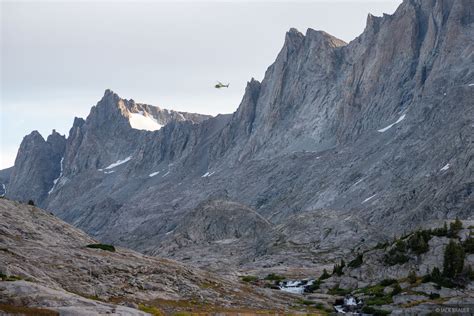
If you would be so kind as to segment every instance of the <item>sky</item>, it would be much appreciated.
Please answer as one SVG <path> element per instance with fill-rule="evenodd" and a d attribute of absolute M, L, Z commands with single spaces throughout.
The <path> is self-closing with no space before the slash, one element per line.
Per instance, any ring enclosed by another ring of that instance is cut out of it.
<path fill-rule="evenodd" d="M 222 1 L 116 1 L 112 0 L 94 1 L 48 1 L 0 0 L 0 148 L 0 169 L 12 166 L 22 138 L 36 129 L 46 138 L 54 129 L 67 136 L 75 116 L 86 118 L 91 107 L 99 101 L 106 89 L 111 89 L 122 97 L 170 109 L 208 114 L 231 113 L 237 109 L 247 83 L 252 77 L 262 81 L 266 69 L 275 59 L 283 44 L 286 31 L 293 27 L 305 33 L 307 28 L 325 31 L 347 42 L 351 41 L 363 31 L 368 13 L 378 16 L 393 13 L 402 0 L 271 1 L 267 0 L 248 1 L 244 0 Z M 217 80 L 230 84 L 229 89 L 214 89 Z"/>

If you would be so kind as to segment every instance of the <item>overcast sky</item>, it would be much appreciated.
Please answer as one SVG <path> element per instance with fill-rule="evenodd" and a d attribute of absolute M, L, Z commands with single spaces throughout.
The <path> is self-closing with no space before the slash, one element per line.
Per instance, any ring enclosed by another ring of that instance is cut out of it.
<path fill-rule="evenodd" d="M 360 1 L 356 0 L 342 1 L 228 1 L 186 2 L 144 1 L 140 2 L 118 1 L 1 1 L 1 69 L 1 132 L 0 169 L 13 165 L 17 150 L 22 138 L 33 130 L 38 130 L 46 138 L 53 128 L 66 136 L 75 116 L 86 117 L 90 109 L 102 96 L 105 89 L 110 88 L 124 98 L 177 110 L 210 114 L 230 113 L 236 110 L 247 82 L 252 77 L 261 80 L 267 67 L 274 61 L 283 43 L 285 32 L 294 26 L 304 33 L 309 28 L 325 31 L 348 42 L 360 34 L 365 26 L 367 14 L 393 13 L 401 0 Z M 230 84 L 230 88 L 218 90 L 213 87 L 217 80 Z"/>

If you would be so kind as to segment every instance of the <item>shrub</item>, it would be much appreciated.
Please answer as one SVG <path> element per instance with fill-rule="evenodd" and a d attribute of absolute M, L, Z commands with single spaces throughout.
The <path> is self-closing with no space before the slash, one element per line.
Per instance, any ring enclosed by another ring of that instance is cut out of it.
<path fill-rule="evenodd" d="M 434 267 L 430 275 L 430 280 L 433 282 L 437 283 L 441 283 L 443 279 L 443 277 L 439 268 L 435 267 Z"/>
<path fill-rule="evenodd" d="M 343 268 L 345 267 L 345 263 L 343 259 L 341 259 L 341 263 L 339 264 L 335 264 L 333 270 L 333 274 L 332 272 L 333 276 L 335 274 L 339 276 L 343 275 Z"/>
<path fill-rule="evenodd" d="M 429 296 L 430 299 L 436 299 L 440 298 L 440 294 L 436 293 L 430 293 Z"/>
<path fill-rule="evenodd" d="M 33 200 L 29 200 L 27 204 L 33 206 L 35 206 L 35 204 Z"/>
<path fill-rule="evenodd" d="M 393 303 L 393 300 L 391 295 L 387 295 L 383 296 L 380 296 L 372 298 L 367 299 L 366 302 L 367 305 L 385 305 Z"/>
<path fill-rule="evenodd" d="M 402 291 L 402 290 L 401 286 L 397 283 L 396 283 L 391 293 L 391 296 L 393 296 L 401 293 Z"/>
<path fill-rule="evenodd" d="M 304 292 L 311 293 L 312 293 L 320 288 L 320 281 L 318 280 L 314 280 L 312 284 L 305 287 Z"/>
<path fill-rule="evenodd" d="M 0 272 L 0 280 L 3 281 L 15 281 L 22 280 L 23 278 L 19 276 L 13 275 L 9 275 L 1 274 Z"/>
<path fill-rule="evenodd" d="M 421 281 L 422 283 L 426 283 L 431 282 L 431 276 L 432 275 L 428 274 L 423 276 Z"/>
<path fill-rule="evenodd" d="M 460 218 L 456 218 L 455 221 L 450 223 L 450 227 L 449 229 L 448 236 L 452 238 L 457 237 L 459 232 L 463 227 L 462 222 L 458 219 Z"/>
<path fill-rule="evenodd" d="M 323 273 L 322 274 L 319 278 L 318 280 L 321 280 L 319 281 L 323 280 L 328 279 L 330 276 L 326 269 L 323 269 Z"/>
<path fill-rule="evenodd" d="M 431 234 L 435 236 L 442 237 L 447 236 L 448 232 L 448 230 L 447 223 L 445 222 L 443 227 L 441 228 L 436 228 L 431 231 Z"/>
<path fill-rule="evenodd" d="M 116 250 L 114 246 L 105 244 L 90 244 L 85 247 L 97 249 L 101 249 L 106 251 L 115 252 Z"/>
<path fill-rule="evenodd" d="M 384 290 L 385 286 L 381 285 L 375 285 L 369 287 L 363 288 L 361 292 L 366 295 L 381 297 L 385 296 Z"/>
<path fill-rule="evenodd" d="M 265 278 L 265 280 L 274 281 L 278 282 L 284 280 L 285 278 L 285 277 L 278 275 L 274 273 L 270 273 L 272 274 L 268 274 Z"/>
<path fill-rule="evenodd" d="M 394 249 L 399 252 L 406 252 L 406 244 L 404 240 L 398 239 L 395 243 L 395 247 Z"/>
<path fill-rule="evenodd" d="M 363 254 L 358 254 L 355 259 L 354 259 L 348 263 L 348 267 L 355 268 L 360 267 L 362 265 L 363 261 Z"/>
<path fill-rule="evenodd" d="M 431 237 L 430 235 L 426 233 L 428 231 L 418 231 L 411 237 L 410 238 L 408 242 L 409 247 L 415 254 L 419 255 L 423 253 L 426 253 L 429 249 L 429 247 L 428 242 Z"/>
<path fill-rule="evenodd" d="M 392 266 L 397 264 L 401 264 L 405 263 L 409 261 L 409 257 L 403 253 L 401 253 L 394 248 L 392 248 L 384 257 L 384 262 L 389 265 Z"/>
<path fill-rule="evenodd" d="M 417 277 L 415 271 L 411 271 L 408 275 L 408 277 L 407 277 L 409 282 L 412 284 L 416 283 L 417 279 Z"/>
<path fill-rule="evenodd" d="M 463 247 L 452 240 L 451 240 L 446 247 L 444 255 L 443 275 L 446 277 L 451 278 L 455 277 L 458 274 L 462 272 L 464 264 L 465 253 Z"/>
<path fill-rule="evenodd" d="M 472 235 L 472 233 L 471 232 L 469 236 L 463 243 L 463 247 L 465 252 L 471 254 L 473 254 L 474 252 L 474 239 Z"/>
<path fill-rule="evenodd" d="M 258 280 L 258 277 L 249 275 L 245 276 L 242 276 L 241 279 L 242 281 L 247 282 L 254 282 Z"/>
<path fill-rule="evenodd" d="M 397 283 L 399 282 L 395 279 L 385 279 L 380 282 L 380 285 L 385 286 L 389 286 L 393 284 Z"/>
<path fill-rule="evenodd" d="M 384 249 L 388 246 L 388 242 L 380 242 L 373 248 L 376 249 Z"/>
<path fill-rule="evenodd" d="M 362 308 L 362 312 L 368 314 L 370 314 L 376 316 L 383 316 L 388 315 L 392 312 L 390 311 L 383 310 L 381 309 L 377 309 L 370 306 L 365 306 Z"/>
<path fill-rule="evenodd" d="M 337 285 L 332 288 L 328 290 L 328 294 L 333 295 L 345 296 L 346 295 L 351 293 L 351 290 L 347 289 L 340 288 Z"/>

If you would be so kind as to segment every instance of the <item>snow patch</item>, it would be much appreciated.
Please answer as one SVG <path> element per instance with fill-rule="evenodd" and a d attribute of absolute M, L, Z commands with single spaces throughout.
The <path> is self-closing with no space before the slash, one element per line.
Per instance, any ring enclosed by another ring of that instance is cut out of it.
<path fill-rule="evenodd" d="M 215 172 L 216 171 L 212 172 L 207 172 L 200 177 L 204 177 L 202 178 L 207 177 L 208 177 L 212 176 Z"/>
<path fill-rule="evenodd" d="M 123 164 L 127 162 L 132 159 L 132 156 L 130 156 L 126 158 L 125 159 L 116 161 L 116 162 L 111 164 L 103 169 L 97 169 L 100 171 L 111 169 Z"/>
<path fill-rule="evenodd" d="M 474 86 L 474 83 L 472 83 L 468 85 L 469 87 Z"/>
<path fill-rule="evenodd" d="M 239 240 L 236 238 L 228 238 L 230 239 L 226 239 L 216 240 L 215 243 L 220 244 L 230 244 Z"/>
<path fill-rule="evenodd" d="M 447 164 L 443 167 L 439 170 L 441 171 L 445 171 L 449 169 L 450 168 L 450 164 L 449 163 Z"/>
<path fill-rule="evenodd" d="M 378 130 L 378 132 L 384 132 L 386 131 L 395 125 L 399 123 L 404 120 L 406 115 L 404 113 L 396 122 L 389 125 L 384 128 Z"/>
<path fill-rule="evenodd" d="M 159 171 L 155 172 L 154 172 L 150 174 L 149 173 L 149 177 L 153 177 L 159 174 L 161 172 Z"/>
<path fill-rule="evenodd" d="M 376 196 L 378 194 L 375 194 L 365 199 L 362 203 L 363 204 L 367 202 Z"/>
<path fill-rule="evenodd" d="M 104 171 L 104 174 L 110 174 L 116 172 L 113 170 L 111 171 Z"/>
<path fill-rule="evenodd" d="M 365 179 L 363 178 L 362 178 L 353 184 L 354 186 L 360 183 Z"/>
<path fill-rule="evenodd" d="M 2 183 L 3 194 L 1 195 L 2 197 L 6 195 L 7 191 L 5 184 Z"/>
<path fill-rule="evenodd" d="M 150 116 L 142 111 L 138 112 L 140 113 L 129 113 L 129 122 L 131 127 L 135 129 L 141 130 L 154 131 L 161 129 L 164 125 L 159 124 L 156 119 Z"/>
<path fill-rule="evenodd" d="M 167 176 L 170 172 L 171 171 L 167 171 L 162 177 L 163 177 Z"/>

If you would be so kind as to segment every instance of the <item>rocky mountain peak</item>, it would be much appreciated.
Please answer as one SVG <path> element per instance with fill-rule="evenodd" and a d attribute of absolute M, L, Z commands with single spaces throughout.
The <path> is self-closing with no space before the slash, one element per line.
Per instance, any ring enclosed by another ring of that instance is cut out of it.
<path fill-rule="evenodd" d="M 344 46 L 348 44 L 342 40 L 335 37 L 323 31 L 313 30 L 315 29 L 308 28 L 305 37 L 307 40 L 312 41 L 318 42 L 321 46 L 321 48 L 327 47 L 330 48 L 334 48 Z"/>

